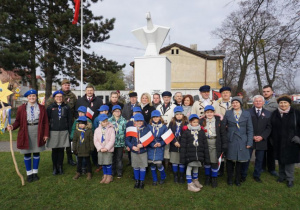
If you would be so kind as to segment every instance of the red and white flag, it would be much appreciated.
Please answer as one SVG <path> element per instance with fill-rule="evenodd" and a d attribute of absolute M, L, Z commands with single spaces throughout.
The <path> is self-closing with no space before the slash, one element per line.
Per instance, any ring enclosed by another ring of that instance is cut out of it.
<path fill-rule="evenodd" d="M 153 136 L 151 131 L 149 131 L 149 132 L 140 138 L 140 140 L 143 146 L 145 147 L 151 143 L 154 139 L 154 136 Z"/>
<path fill-rule="evenodd" d="M 86 116 L 91 119 L 93 118 L 94 113 L 88 106 Z"/>
<path fill-rule="evenodd" d="M 164 133 L 161 137 L 167 145 L 168 144 L 175 138 L 175 137 L 172 131 L 171 130 L 170 128 L 168 131 Z"/>
<path fill-rule="evenodd" d="M 222 153 L 219 158 L 218 161 L 218 169 L 217 170 L 219 171 L 221 165 L 223 153 Z"/>
<path fill-rule="evenodd" d="M 72 24 L 77 24 L 78 20 L 79 13 L 80 7 L 80 1 L 82 0 L 74 0 L 75 5 L 75 9 L 74 18 L 72 22 Z"/>
<path fill-rule="evenodd" d="M 138 135 L 137 132 L 137 128 L 134 126 L 130 126 L 126 128 L 126 137 L 131 136 L 132 137 L 136 137 L 137 139 Z"/>

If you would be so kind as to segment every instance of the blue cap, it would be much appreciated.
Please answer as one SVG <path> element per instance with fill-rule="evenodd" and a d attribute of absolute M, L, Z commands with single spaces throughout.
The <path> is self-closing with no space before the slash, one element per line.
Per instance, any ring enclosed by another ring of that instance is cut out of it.
<path fill-rule="evenodd" d="M 139 106 L 135 106 L 134 108 L 133 106 L 133 112 L 142 112 L 141 108 Z"/>
<path fill-rule="evenodd" d="M 151 118 L 154 117 L 160 117 L 161 115 L 161 113 L 157 110 L 155 110 L 151 112 Z"/>
<path fill-rule="evenodd" d="M 174 113 L 179 112 L 183 112 L 184 111 L 182 106 L 176 106 L 174 109 Z"/>
<path fill-rule="evenodd" d="M 101 112 L 104 111 L 109 111 L 109 106 L 107 105 L 103 105 L 97 110 Z"/>
<path fill-rule="evenodd" d="M 106 114 L 100 114 L 99 117 L 99 121 L 101 122 L 109 118 L 108 117 Z"/>
<path fill-rule="evenodd" d="M 199 119 L 199 116 L 196 114 L 191 114 L 189 117 L 189 121 L 190 121 L 195 118 Z"/>
<path fill-rule="evenodd" d="M 140 113 L 138 113 L 134 115 L 134 121 L 144 121 L 144 116 Z"/>
<path fill-rule="evenodd" d="M 37 91 L 33 89 L 29 90 L 24 94 L 24 97 L 26 97 L 32 94 L 33 94 L 37 95 Z"/>
<path fill-rule="evenodd" d="M 81 106 L 76 110 L 79 112 L 87 113 L 85 112 L 87 112 L 87 108 L 85 106 Z"/>
<path fill-rule="evenodd" d="M 211 105 L 207 105 L 206 107 L 205 105 L 204 112 L 205 112 L 209 110 L 215 111 L 215 108 Z"/>
<path fill-rule="evenodd" d="M 162 97 L 167 96 L 171 97 L 172 95 L 173 94 L 169 91 L 165 91 L 162 93 Z"/>
<path fill-rule="evenodd" d="M 231 93 L 231 88 L 229 87 L 223 87 L 218 91 L 221 93 L 224 91 L 230 91 Z"/>
<path fill-rule="evenodd" d="M 63 91 L 61 90 L 57 90 L 59 91 L 55 91 L 53 94 L 53 98 L 54 97 L 58 94 L 60 94 L 64 95 Z"/>
<path fill-rule="evenodd" d="M 115 105 L 112 107 L 112 111 L 115 111 L 113 110 L 117 109 L 121 110 L 121 106 L 119 105 Z"/>
<path fill-rule="evenodd" d="M 77 122 L 82 121 L 83 122 L 87 122 L 87 117 L 85 116 L 80 116 L 77 120 Z"/>
<path fill-rule="evenodd" d="M 201 86 L 199 89 L 200 92 L 209 92 L 210 90 L 210 86 L 208 85 L 203 85 L 205 86 Z"/>

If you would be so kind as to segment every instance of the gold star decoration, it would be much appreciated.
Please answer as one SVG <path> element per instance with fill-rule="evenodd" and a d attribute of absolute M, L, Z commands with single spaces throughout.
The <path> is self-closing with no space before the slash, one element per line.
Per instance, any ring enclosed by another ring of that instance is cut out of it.
<path fill-rule="evenodd" d="M 7 103 L 8 103 L 7 97 L 12 94 L 14 93 L 12 92 L 8 89 L 9 82 L 8 84 L 8 82 L 6 83 L 2 83 L 0 80 L 0 101 Z"/>

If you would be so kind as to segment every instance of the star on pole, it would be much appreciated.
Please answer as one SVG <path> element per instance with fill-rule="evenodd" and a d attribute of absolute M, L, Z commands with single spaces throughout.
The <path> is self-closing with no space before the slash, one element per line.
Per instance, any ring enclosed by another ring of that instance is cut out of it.
<path fill-rule="evenodd" d="M 8 103 L 7 97 L 12 94 L 14 93 L 12 92 L 8 89 L 9 82 L 8 84 L 8 82 L 6 83 L 2 83 L 0 80 L 0 101 L 7 103 Z"/>

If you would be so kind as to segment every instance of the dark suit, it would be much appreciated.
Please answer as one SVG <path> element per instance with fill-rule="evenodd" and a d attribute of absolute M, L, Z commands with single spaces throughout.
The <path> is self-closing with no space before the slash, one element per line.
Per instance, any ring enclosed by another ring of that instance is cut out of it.
<path fill-rule="evenodd" d="M 260 136 L 264 139 L 259 142 L 255 142 L 253 139 L 253 147 L 249 150 L 250 154 L 250 158 L 251 157 L 254 149 L 256 150 L 255 153 L 255 166 L 253 176 L 259 178 L 261 173 L 264 155 L 266 150 L 267 150 L 267 141 L 269 136 L 271 132 L 271 124 L 270 120 L 271 116 L 271 112 L 263 108 L 261 110 L 260 116 L 257 116 L 257 112 L 255 107 L 252 108 L 248 110 L 250 112 L 252 121 L 253 127 L 254 136 Z M 247 162 L 242 164 L 242 177 L 246 177 L 250 161 Z"/>
<path fill-rule="evenodd" d="M 131 116 L 132 118 L 133 112 L 131 108 L 131 103 L 129 102 L 130 103 L 126 103 L 123 108 L 122 113 L 122 115 L 127 121 L 130 120 Z M 139 104 L 137 101 L 134 106 L 134 107 L 139 106 Z"/>

